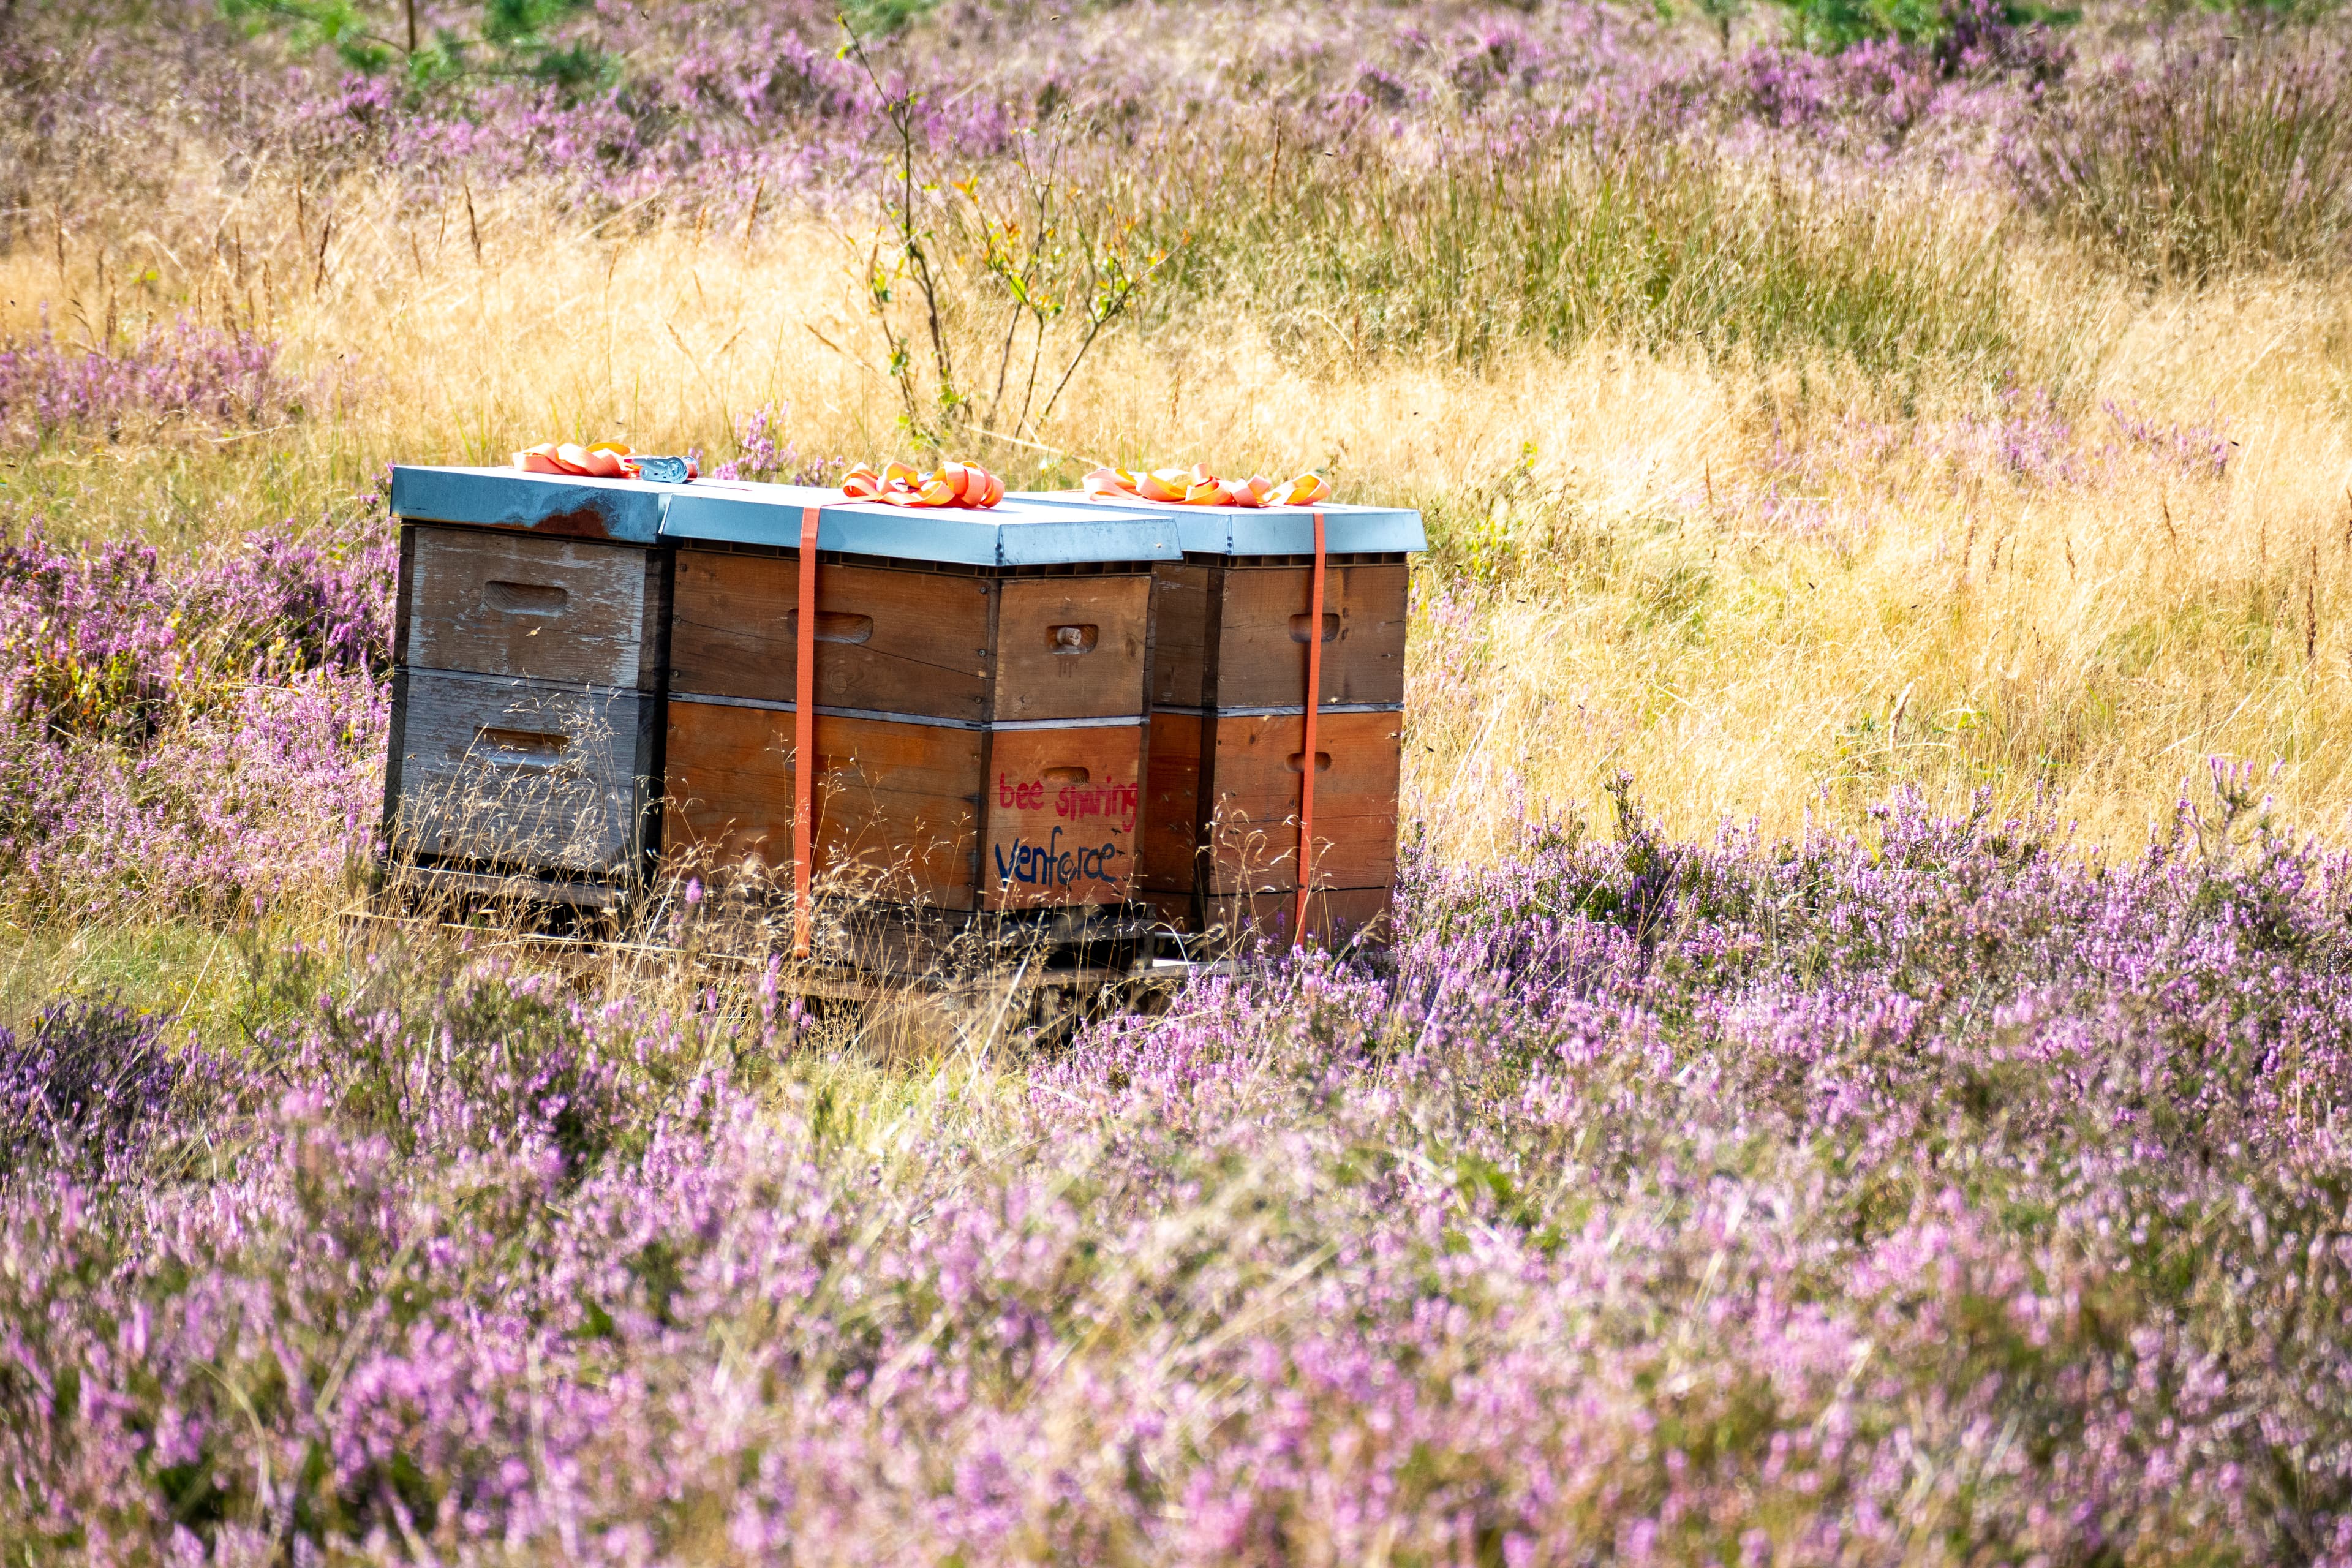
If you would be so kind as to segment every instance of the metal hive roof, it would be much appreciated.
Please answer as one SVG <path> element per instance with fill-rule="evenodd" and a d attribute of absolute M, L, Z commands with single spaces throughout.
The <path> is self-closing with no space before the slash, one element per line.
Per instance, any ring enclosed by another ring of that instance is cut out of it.
<path fill-rule="evenodd" d="M 1086 511 L 1013 495 L 988 510 L 907 508 L 847 500 L 836 489 L 776 485 L 698 482 L 672 500 L 660 532 L 663 539 L 796 545 L 804 507 L 819 507 L 819 549 L 860 554 L 987 566 L 1029 566 L 1107 562 L 1174 561 L 1181 558 L 1180 531 L 1165 515 L 1145 508 L 1103 507 Z"/>
<path fill-rule="evenodd" d="M 848 500 L 835 489 L 706 479 L 678 485 L 531 474 L 507 468 L 399 467 L 394 472 L 392 510 L 404 519 L 531 530 L 566 536 L 649 545 L 658 542 L 701 542 L 797 546 L 803 509 L 818 507 L 820 550 L 880 557 L 982 566 L 1017 566 L 1178 560 L 1182 553 L 1178 520 L 1162 509 L 1090 505 L 1083 508 L 1013 496 L 988 510 L 914 509 Z"/>
<path fill-rule="evenodd" d="M 1112 511 L 1138 510 L 1171 520 L 1184 553 L 1228 556 L 1307 555 L 1313 552 L 1313 516 L 1319 511 L 1325 519 L 1326 550 L 1333 553 L 1419 552 L 1428 549 L 1421 512 L 1411 509 L 1350 504 L 1260 508 L 1190 506 L 1170 503 L 1103 503 L 1077 491 L 1015 493 L 1006 499 L 1064 508 Z"/>

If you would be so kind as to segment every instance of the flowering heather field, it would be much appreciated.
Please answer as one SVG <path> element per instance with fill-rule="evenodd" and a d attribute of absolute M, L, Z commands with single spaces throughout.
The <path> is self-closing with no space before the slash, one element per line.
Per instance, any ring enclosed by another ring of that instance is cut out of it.
<path fill-rule="evenodd" d="M 1199 987 L 1165 1016 L 1098 1028 L 1048 1059 L 957 1054 L 882 1081 L 806 1043 L 771 990 L 710 991 L 670 1014 L 479 964 L 427 983 L 404 964 L 282 955 L 266 984 L 317 1001 L 223 1047 L 88 1002 L 46 1010 L 9 1047 L 0 1319 L 10 1535 L 34 1553 L 100 1561 L 362 1557 L 499 1561 L 2326 1562 L 2352 1561 L 2352 1171 L 2338 1110 L 2352 1083 L 2345 867 L 2251 826 L 2244 780 L 2222 776 L 2222 800 L 2134 863 L 2087 868 L 2041 824 L 1938 819 L 1898 803 L 1870 838 L 1669 845 L 1634 820 L 1612 844 L 1541 834 L 1490 868 L 1415 867 L 1409 940 L 1379 973 L 1315 963 Z"/>
<path fill-rule="evenodd" d="M 0 2 L 0 1559 L 32 1563 L 1010 1563 L 2352 1564 L 2352 37 L 2331 8 L 1872 5 L 1043 4 L 888 0 L 808 4 Z M 1423 506 L 1433 547 L 1415 580 L 1404 838 L 1393 951 L 1263 960 L 1054 1040 L 992 1005 L 810 1009 L 782 959 L 745 970 L 354 925 L 381 805 L 394 546 L 381 497 L 388 461 L 483 461 L 555 435 L 698 451 L 715 473 L 824 479 L 850 461 L 952 449 L 1048 487 L 1101 458 L 1324 469 L 1343 496 Z"/>
<path fill-rule="evenodd" d="M 289 885 L 338 884 L 372 841 L 380 807 L 394 550 L 379 542 L 341 562 L 276 533 L 257 533 L 197 564 L 167 568 L 154 548 L 127 543 L 66 551 L 35 531 L 0 549 L 0 870 L 10 901 L 70 919 L 256 912 Z"/>

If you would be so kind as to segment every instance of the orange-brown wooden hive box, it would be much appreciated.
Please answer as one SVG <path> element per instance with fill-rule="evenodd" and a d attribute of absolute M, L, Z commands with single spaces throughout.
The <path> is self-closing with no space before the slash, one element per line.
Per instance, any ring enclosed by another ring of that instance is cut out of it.
<path fill-rule="evenodd" d="M 1156 566 L 1179 560 L 1175 521 L 1146 512 L 1007 502 L 988 510 L 898 509 L 811 489 L 701 484 L 670 500 L 662 536 L 676 544 L 667 689 L 666 858 L 678 872 L 790 874 L 793 864 L 802 528 L 815 510 L 814 874 L 818 890 L 950 911 L 1126 904 L 1138 886 Z"/>
<path fill-rule="evenodd" d="M 1165 508 L 1176 520 L 1183 559 L 1155 567 L 1156 609 L 1139 895 L 1180 928 L 1287 931 L 1297 909 L 1310 637 L 1317 557 L 1316 515 L 1321 513 L 1323 583 L 1307 931 L 1328 942 L 1377 933 L 1395 883 L 1410 554 L 1426 548 L 1419 513 L 1397 509 L 1328 504 L 1319 508 Z"/>

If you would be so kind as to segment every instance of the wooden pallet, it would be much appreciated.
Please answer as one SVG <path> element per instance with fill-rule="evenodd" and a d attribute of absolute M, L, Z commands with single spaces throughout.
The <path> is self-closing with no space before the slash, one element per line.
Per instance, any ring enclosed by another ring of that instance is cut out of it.
<path fill-rule="evenodd" d="M 1001 930 L 948 921 L 938 915 L 867 907 L 853 913 L 844 942 L 828 942 L 817 960 L 786 962 L 776 976 L 783 994 L 836 1004 L 867 1005 L 929 998 L 944 1005 L 999 1008 L 1006 1026 L 1049 1030 L 1116 1010 L 1155 1007 L 1194 974 L 1232 968 L 1154 942 L 1159 930 L 1149 915 L 1136 910 L 1070 910 L 1012 917 Z M 788 938 L 788 924 L 697 921 L 690 942 L 667 941 L 658 911 L 595 898 L 595 885 L 518 876 L 494 877 L 442 868 L 404 866 L 372 898 L 343 911 L 344 925 L 370 942 L 396 932 L 460 940 L 474 952 L 509 952 L 533 963 L 601 973 L 614 965 L 680 966 L 740 981 L 766 978 Z M 572 917 L 550 925 L 551 911 Z"/>

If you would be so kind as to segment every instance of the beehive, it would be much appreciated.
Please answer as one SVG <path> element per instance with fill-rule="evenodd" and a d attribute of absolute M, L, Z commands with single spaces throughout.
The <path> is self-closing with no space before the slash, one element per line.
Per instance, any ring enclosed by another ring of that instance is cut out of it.
<path fill-rule="evenodd" d="M 635 481 L 553 478 L 499 468 L 394 468 L 391 507 L 401 526 L 394 686 L 385 801 L 385 836 L 398 857 L 461 881 L 532 875 L 552 897 L 582 904 L 606 904 L 646 868 L 658 846 L 657 800 L 662 774 L 661 693 L 669 624 L 669 556 L 658 534 L 670 488 Z"/>
<path fill-rule="evenodd" d="M 1136 888 L 1156 565 L 1180 560 L 1173 521 L 1139 510 L 1072 509 L 1010 500 L 988 511 L 903 510 L 790 486 L 694 486 L 670 501 L 661 532 L 676 548 L 666 746 L 668 803 L 666 852 L 677 867 L 785 868 L 793 859 L 802 524 L 817 509 L 814 686 L 816 763 L 813 869 L 821 884 L 869 898 L 947 910 L 997 910 L 1125 903 Z"/>
<path fill-rule="evenodd" d="M 1389 907 L 1395 879 L 1410 554 L 1426 548 L 1419 513 L 1407 510 L 1328 504 L 1319 508 L 1172 508 L 1183 559 L 1156 566 L 1152 706 L 1139 894 L 1167 919 L 1190 930 L 1219 925 L 1286 930 L 1297 910 L 1316 512 L 1322 514 L 1325 578 L 1317 708 L 1313 837 L 1306 926 L 1328 942 L 1371 930 Z"/>

